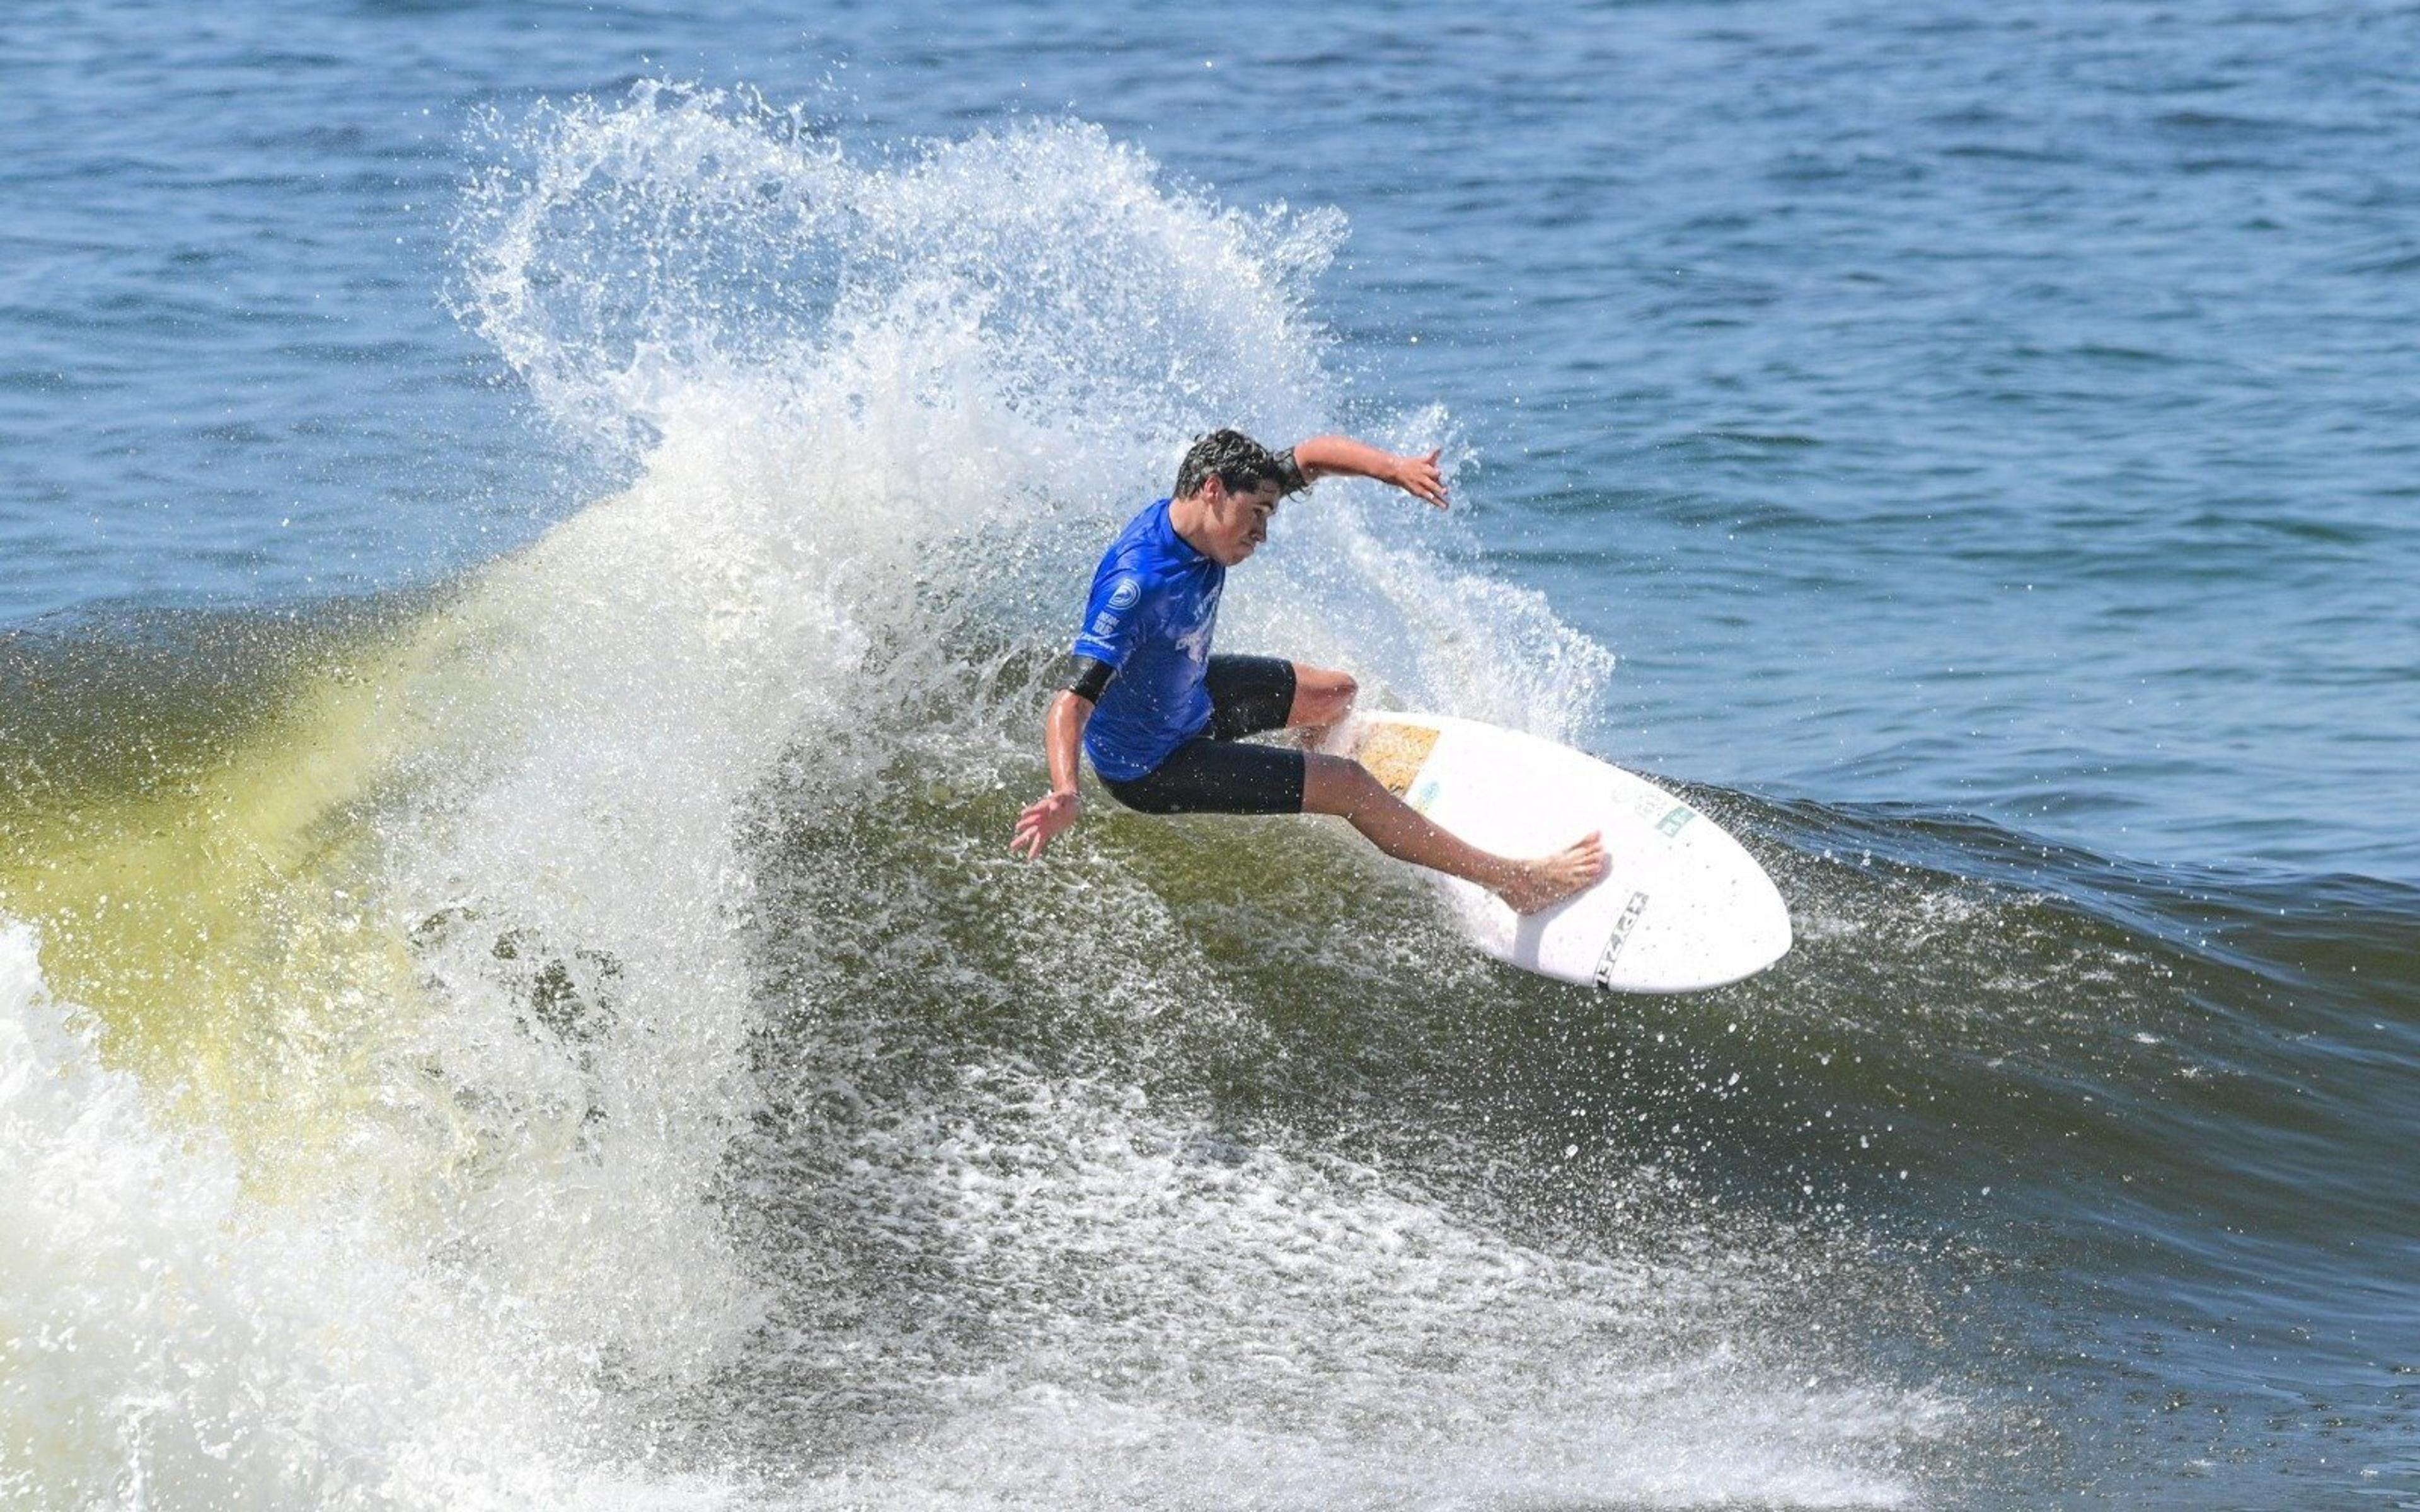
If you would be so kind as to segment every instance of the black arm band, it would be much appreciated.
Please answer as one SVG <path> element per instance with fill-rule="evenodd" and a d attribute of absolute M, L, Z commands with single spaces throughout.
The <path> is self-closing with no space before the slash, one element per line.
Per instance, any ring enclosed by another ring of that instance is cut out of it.
<path fill-rule="evenodd" d="M 1115 675 L 1117 669 L 1095 658 L 1078 655 L 1071 655 L 1066 659 L 1059 686 L 1095 704 Z"/>

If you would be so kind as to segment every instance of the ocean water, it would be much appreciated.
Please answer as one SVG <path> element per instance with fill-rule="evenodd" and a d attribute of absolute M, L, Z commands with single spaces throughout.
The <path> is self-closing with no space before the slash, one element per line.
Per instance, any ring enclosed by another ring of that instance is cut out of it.
<path fill-rule="evenodd" d="M 190 8 L 96 0 L 0 17 L 0 1502 L 29 1507 L 2355 1507 L 2420 1505 L 2420 777 L 2419 11 L 2384 6 L 1692 4 L 1177 8 L 368 4 Z M 1199 430 L 1228 423 L 1280 442 L 1331 428 L 1447 454 L 1451 515 L 1346 482 L 1295 502 L 1228 593 L 1222 644 L 1351 667 L 1373 698 L 1534 728 L 1682 787 L 1761 856 L 1791 902 L 1800 943 L 1776 969 L 1724 992 L 1661 1000 L 1575 994 L 1475 958 L 1419 885 L 1309 822 L 1141 819 L 1103 804 L 1040 866 L 1005 855 L 1015 811 L 1040 789 L 1037 716 L 1094 557 Z"/>

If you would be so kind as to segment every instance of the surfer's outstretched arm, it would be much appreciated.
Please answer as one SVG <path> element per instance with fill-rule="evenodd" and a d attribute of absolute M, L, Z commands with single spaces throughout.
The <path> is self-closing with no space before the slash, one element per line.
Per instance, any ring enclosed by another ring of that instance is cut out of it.
<path fill-rule="evenodd" d="M 1072 689 L 1063 689 L 1054 696 L 1045 717 L 1045 742 L 1051 784 L 1051 794 L 1022 810 L 1010 848 L 1029 860 L 1038 857 L 1054 839 L 1073 826 L 1079 816 L 1081 801 L 1077 780 L 1083 732 L 1094 709 L 1094 701 Z"/>
<path fill-rule="evenodd" d="M 1448 507 L 1450 499 L 1437 464 L 1442 449 L 1434 450 L 1424 456 L 1400 455 L 1347 437 L 1330 435 L 1312 438 L 1299 442 L 1291 452 L 1306 484 L 1331 475 L 1367 477 L 1391 485 L 1441 509 Z"/>
<path fill-rule="evenodd" d="M 1497 893 L 1518 914 L 1535 913 L 1588 888 L 1605 876 L 1606 860 L 1600 835 L 1593 832 L 1552 856 L 1525 859 L 1507 857 L 1478 849 L 1433 823 L 1387 789 L 1359 763 L 1316 752 L 1307 757 L 1303 810 L 1343 817 L 1387 856 L 1467 880 Z"/>

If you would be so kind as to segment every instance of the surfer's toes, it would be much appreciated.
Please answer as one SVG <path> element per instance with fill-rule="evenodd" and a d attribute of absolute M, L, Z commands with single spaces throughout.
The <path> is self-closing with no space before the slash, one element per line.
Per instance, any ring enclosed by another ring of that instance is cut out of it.
<path fill-rule="evenodd" d="M 1526 863 L 1521 876 L 1500 892 L 1517 914 L 1537 913 L 1590 887 L 1605 877 L 1609 863 L 1599 833 L 1592 833 L 1560 852 Z"/>

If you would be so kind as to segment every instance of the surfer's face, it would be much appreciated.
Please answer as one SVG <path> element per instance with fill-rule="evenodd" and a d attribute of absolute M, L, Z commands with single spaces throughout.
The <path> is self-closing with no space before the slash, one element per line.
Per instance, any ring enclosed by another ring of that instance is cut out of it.
<path fill-rule="evenodd" d="M 1207 517 L 1205 551 L 1223 566 L 1233 566 L 1249 556 L 1265 539 L 1269 523 L 1281 495 L 1275 482 L 1263 482 L 1248 491 L 1229 491 L 1215 475 L 1202 486 Z"/>

